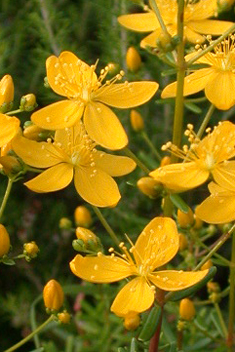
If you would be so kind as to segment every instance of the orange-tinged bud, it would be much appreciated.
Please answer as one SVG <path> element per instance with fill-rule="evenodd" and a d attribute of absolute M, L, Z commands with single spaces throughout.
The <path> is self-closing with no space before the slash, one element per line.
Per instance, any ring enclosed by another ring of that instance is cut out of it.
<path fill-rule="evenodd" d="M 129 312 L 124 318 L 124 324 L 123 322 L 124 327 L 128 330 L 133 330 L 137 329 L 140 324 L 140 319 L 141 321 L 139 314 L 135 312 Z"/>
<path fill-rule="evenodd" d="M 41 141 L 43 139 L 40 136 L 40 134 L 44 132 L 45 130 L 33 124 L 30 125 L 25 127 L 23 131 L 23 133 L 24 137 L 29 139 L 37 141 Z"/>
<path fill-rule="evenodd" d="M 36 99 L 35 95 L 31 93 L 30 93 L 26 95 L 21 97 L 20 104 L 20 109 L 24 111 L 30 111 L 34 110 L 37 106 Z"/>
<path fill-rule="evenodd" d="M 213 265 L 212 261 L 210 259 L 202 265 L 201 270 L 203 270 L 210 269 Z"/>
<path fill-rule="evenodd" d="M 130 113 L 130 119 L 131 125 L 134 130 L 134 131 L 139 132 L 143 130 L 144 128 L 144 121 L 140 113 L 134 109 L 132 109 Z"/>
<path fill-rule="evenodd" d="M 101 251 L 102 251 L 102 245 L 99 238 L 91 231 L 89 229 L 81 227 L 76 227 L 76 232 L 77 240 L 74 240 L 72 244 L 74 249 L 79 252 L 84 253 L 97 253 Z"/>
<path fill-rule="evenodd" d="M 137 182 L 137 186 L 142 193 L 153 199 L 154 199 L 160 196 L 162 191 L 163 191 L 163 187 L 162 184 L 161 184 L 151 177 L 141 177 Z"/>
<path fill-rule="evenodd" d="M 0 163 L 6 175 L 11 175 L 16 174 L 20 171 L 22 170 L 22 166 L 16 157 L 8 155 L 4 156 L 1 156 L 0 159 Z"/>
<path fill-rule="evenodd" d="M 64 324 L 69 324 L 71 319 L 71 315 L 65 310 L 64 311 L 60 313 L 59 312 L 57 316 L 59 321 Z"/>
<path fill-rule="evenodd" d="M 209 293 L 213 293 L 213 292 L 215 293 L 219 293 L 220 291 L 220 287 L 218 283 L 217 282 L 209 281 L 207 284 L 207 289 Z"/>
<path fill-rule="evenodd" d="M 35 258 L 37 255 L 39 251 L 39 248 L 35 242 L 36 241 L 31 241 L 33 242 L 25 243 L 24 246 L 24 253 L 31 258 Z"/>
<path fill-rule="evenodd" d="M 63 290 L 61 286 L 56 280 L 53 279 L 49 281 L 48 282 L 44 287 L 43 292 L 43 297 L 44 303 L 46 308 L 50 310 L 59 310 L 63 304 L 64 300 L 64 295 Z"/>
<path fill-rule="evenodd" d="M 14 86 L 12 78 L 10 75 L 6 75 L 1 79 L 0 84 L 0 112 L 4 113 L 10 110 L 12 106 L 12 104 L 14 97 Z"/>
<path fill-rule="evenodd" d="M 68 230 L 72 228 L 72 221 L 69 219 L 65 217 L 64 217 L 60 219 L 59 224 L 60 229 L 66 229 Z"/>
<path fill-rule="evenodd" d="M 4 225 L 0 224 L 0 257 L 2 257 L 8 253 L 10 248 L 10 238 L 8 233 Z"/>
<path fill-rule="evenodd" d="M 179 224 L 181 228 L 186 228 L 191 227 L 194 223 L 194 216 L 193 212 L 190 207 L 187 213 L 182 212 L 179 208 L 177 211 L 177 219 Z"/>
<path fill-rule="evenodd" d="M 187 321 L 189 321 L 193 319 L 196 313 L 195 308 L 193 303 L 190 299 L 186 298 L 185 298 L 181 300 L 180 303 L 179 311 L 180 315 L 181 318 Z"/>
<path fill-rule="evenodd" d="M 92 223 L 92 219 L 90 211 L 84 206 L 77 206 L 74 212 L 74 217 L 76 226 L 79 226 L 88 228 L 90 227 Z"/>
<path fill-rule="evenodd" d="M 126 54 L 126 61 L 127 67 L 130 71 L 135 72 L 139 70 L 141 65 L 141 58 L 137 50 L 133 47 L 129 47 Z"/>
<path fill-rule="evenodd" d="M 92 240 L 93 242 L 97 242 L 97 237 L 93 232 L 86 228 L 81 227 L 77 227 L 76 230 L 76 237 L 79 239 L 83 240 L 84 243 L 88 243 L 88 241 Z"/>
<path fill-rule="evenodd" d="M 185 250 L 188 246 L 188 242 L 187 238 L 184 234 L 180 233 L 179 236 L 179 250 L 181 251 Z"/>
<path fill-rule="evenodd" d="M 165 156 L 161 159 L 160 166 L 161 167 L 162 167 L 170 164 L 171 162 L 171 160 L 170 156 Z"/>

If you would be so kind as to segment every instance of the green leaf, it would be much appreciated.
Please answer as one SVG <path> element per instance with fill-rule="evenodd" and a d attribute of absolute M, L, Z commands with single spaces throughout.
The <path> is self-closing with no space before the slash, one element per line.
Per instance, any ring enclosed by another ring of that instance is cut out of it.
<path fill-rule="evenodd" d="M 183 212 L 186 213 L 188 213 L 189 209 L 188 205 L 187 205 L 181 197 L 177 194 L 171 194 L 170 197 L 171 200 L 174 205 Z"/>
<path fill-rule="evenodd" d="M 7 257 L 5 258 L 3 258 L 2 261 L 5 265 L 9 265 L 10 266 L 15 265 L 15 261 L 14 260 Z"/>
<path fill-rule="evenodd" d="M 29 352 L 44 352 L 45 351 L 44 347 L 40 347 L 40 348 L 35 349 Z"/>
<path fill-rule="evenodd" d="M 185 107 L 189 110 L 197 114 L 201 114 L 202 112 L 201 108 L 199 108 L 196 104 L 188 102 L 183 104 L 185 105 Z"/>
<path fill-rule="evenodd" d="M 168 342 L 171 343 L 175 341 L 173 340 L 176 340 L 175 334 L 173 332 L 171 328 L 169 323 L 166 318 L 164 314 L 163 316 L 162 325 L 162 329 L 163 333 L 165 336 Z"/>
<path fill-rule="evenodd" d="M 214 266 L 210 268 L 208 273 L 200 282 L 193 286 L 184 290 L 182 290 L 175 292 L 170 296 L 169 300 L 172 301 L 177 301 L 189 296 L 193 294 L 206 284 L 215 274 L 217 270 L 218 269 Z"/>
<path fill-rule="evenodd" d="M 136 338 L 132 338 L 131 341 L 130 348 L 130 352 L 138 352 L 138 347 Z"/>
<path fill-rule="evenodd" d="M 159 323 L 161 316 L 161 309 L 158 305 L 157 307 L 153 307 L 149 313 L 148 317 L 147 318 L 139 335 L 138 339 L 141 341 L 149 341 L 154 334 Z"/>

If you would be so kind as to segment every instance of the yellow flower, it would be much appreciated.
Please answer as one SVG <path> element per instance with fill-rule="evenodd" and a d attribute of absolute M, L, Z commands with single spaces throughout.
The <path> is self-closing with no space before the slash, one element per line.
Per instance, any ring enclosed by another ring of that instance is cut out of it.
<path fill-rule="evenodd" d="M 214 48 L 214 52 L 210 52 L 198 59 L 195 63 L 199 63 L 208 65 L 208 67 L 201 68 L 185 77 L 184 82 L 184 97 L 198 92 L 205 89 L 205 94 L 208 100 L 219 109 L 226 110 L 232 107 L 235 103 L 235 54 L 234 35 L 230 35 L 228 38 Z M 167 98 L 176 96 L 176 91 L 177 83 L 175 82 L 165 87 L 162 93 L 162 98 Z M 186 56 L 186 60 L 187 60 L 198 54 L 194 52 Z"/>
<path fill-rule="evenodd" d="M 16 134 L 19 128 L 20 123 L 19 119 L 15 117 L 11 117 L 4 114 L 0 113 L 0 147 L 2 147 L 6 144 L 12 140 L 12 139 Z"/>
<path fill-rule="evenodd" d="M 88 136 L 85 132 L 82 122 L 78 120 L 78 123 L 72 127 L 61 130 L 55 132 L 54 142 L 38 142 L 25 138 L 18 134 L 12 143 L 14 150 L 23 160 L 27 164 L 33 167 L 47 169 L 31 180 L 25 183 L 28 188 L 36 192 L 50 192 L 59 190 L 64 188 L 74 179 L 75 187 L 80 196 L 86 201 L 96 206 L 104 207 L 116 205 L 120 198 L 120 194 L 117 185 L 111 176 L 122 176 L 132 171 L 135 167 L 135 163 L 128 157 L 117 156 L 104 153 L 95 149 L 95 144 Z"/>
<path fill-rule="evenodd" d="M 179 192 L 194 188 L 206 182 L 210 175 L 212 175 L 215 181 L 224 185 L 230 185 L 234 184 L 235 170 L 235 161 L 229 161 L 227 160 L 235 156 L 235 125 L 228 121 L 224 121 L 214 128 L 213 132 L 209 133 L 205 138 L 201 140 L 197 139 L 192 130 L 192 126 L 188 125 L 189 130 L 186 131 L 192 143 L 189 149 L 185 144 L 182 151 L 169 142 L 162 149 L 169 149 L 176 155 L 187 162 L 167 165 L 159 168 L 151 172 L 150 175 L 156 180 L 164 184 L 169 189 Z"/>
<path fill-rule="evenodd" d="M 122 78 L 124 74 L 122 70 L 118 75 L 102 84 L 109 70 L 107 65 L 98 78 L 95 72 L 96 65 L 89 66 L 78 58 L 71 52 L 66 51 L 61 53 L 59 57 L 51 56 L 47 59 L 46 64 L 48 81 L 52 89 L 58 94 L 66 97 L 66 99 L 50 105 L 33 113 L 31 118 L 34 123 L 42 128 L 52 130 L 62 129 L 73 125 L 83 116 L 85 127 L 88 134 L 96 143 L 106 148 L 114 150 L 123 148 L 127 145 L 128 141 L 126 134 L 122 126 L 117 117 L 108 106 L 119 108 L 131 108 L 142 104 L 146 102 L 154 95 L 158 88 L 157 82 L 135 82 L 115 83 Z"/>
<path fill-rule="evenodd" d="M 235 220 L 235 186 L 228 187 L 230 188 L 225 188 L 213 182 L 211 182 L 208 186 L 211 195 L 203 201 L 200 205 L 196 207 L 196 211 L 195 212 L 196 216 L 206 222 L 211 223 L 217 224 L 222 223 L 228 223 Z"/>
<path fill-rule="evenodd" d="M 11 76 L 9 75 L 5 75 L 0 81 L 0 111 L 4 113 L 10 110 L 11 108 L 14 97 L 14 84 Z"/>
<path fill-rule="evenodd" d="M 216 15 L 217 9 L 217 0 L 200 0 L 197 2 L 190 0 L 186 2 L 184 12 L 184 35 L 186 40 L 193 43 L 201 43 L 205 41 L 203 34 L 220 35 L 230 27 L 233 24 L 230 22 L 214 20 L 208 20 L 208 18 Z M 148 12 L 144 13 L 124 15 L 119 17 L 118 20 L 120 24 L 129 29 L 140 32 L 152 32 L 140 42 L 141 47 L 156 47 L 156 44 L 161 34 L 162 30 L 157 18 L 153 10 L 147 8 Z M 177 33 L 177 17 L 178 5 L 177 0 L 155 0 L 168 32 L 174 37 Z"/>
<path fill-rule="evenodd" d="M 128 251 L 122 242 L 120 246 L 124 254 L 113 253 L 113 248 L 110 249 L 111 255 L 108 256 L 98 253 L 97 257 L 84 257 L 78 254 L 70 263 L 70 268 L 75 275 L 84 280 L 95 283 L 108 283 L 115 282 L 128 277 L 135 276 L 121 290 L 116 297 L 110 309 L 118 316 L 124 317 L 131 312 L 139 313 L 148 309 L 154 303 L 155 286 L 166 291 L 178 291 L 189 287 L 197 283 L 204 278 L 208 271 L 185 272 L 173 270 L 165 270 L 155 271 L 155 269 L 160 268 L 172 259 L 177 253 L 179 246 L 179 237 L 175 223 L 172 219 L 164 217 L 156 217 L 146 226 L 138 238 L 135 244 Z"/>

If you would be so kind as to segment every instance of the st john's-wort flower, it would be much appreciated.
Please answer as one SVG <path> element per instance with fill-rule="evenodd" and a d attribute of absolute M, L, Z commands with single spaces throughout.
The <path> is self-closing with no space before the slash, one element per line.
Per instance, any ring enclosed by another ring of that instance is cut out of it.
<path fill-rule="evenodd" d="M 233 23 L 224 21 L 207 19 L 217 14 L 217 0 L 200 0 L 198 1 L 190 0 L 185 3 L 184 16 L 184 35 L 186 40 L 193 43 L 203 43 L 205 40 L 205 34 L 218 35 L 222 34 L 231 27 Z M 152 9 L 147 8 L 147 12 L 145 13 L 123 15 L 118 18 L 119 23 L 128 29 L 140 32 L 153 32 L 141 41 L 141 47 L 156 47 L 158 38 L 161 36 L 162 30 L 156 15 Z M 178 4 L 177 0 L 155 0 L 163 20 L 170 35 L 175 36 L 177 33 L 177 20 Z"/>
<path fill-rule="evenodd" d="M 176 291 L 184 289 L 194 285 L 204 278 L 208 271 L 186 271 L 188 272 L 173 270 L 154 270 L 161 267 L 170 261 L 176 254 L 179 248 L 179 237 L 175 223 L 172 219 L 165 217 L 156 217 L 146 226 L 136 241 L 129 250 L 125 247 L 123 241 L 120 245 L 123 254 L 114 253 L 113 248 L 109 250 L 111 254 L 108 257 L 100 252 L 96 257 L 84 257 L 78 254 L 70 263 L 70 268 L 75 275 L 84 280 L 95 283 L 112 283 L 133 276 L 134 278 L 127 283 L 121 290 L 116 297 L 110 309 L 118 316 L 124 317 L 131 312 L 139 313 L 148 309 L 154 303 L 155 287 L 167 291 Z"/>
<path fill-rule="evenodd" d="M 228 223 L 235 220 L 235 181 L 233 186 L 226 185 L 227 187 L 225 188 L 213 182 L 211 182 L 208 186 L 211 195 L 204 200 L 200 205 L 196 207 L 195 213 L 197 217 L 206 222 L 215 224 L 224 223 Z"/>
<path fill-rule="evenodd" d="M 133 82 L 115 83 L 123 78 L 123 70 L 117 75 L 103 84 L 109 70 L 108 65 L 102 70 L 98 78 L 95 72 L 96 65 L 90 66 L 78 58 L 71 52 L 63 51 L 59 57 L 51 56 L 46 60 L 47 76 L 49 84 L 56 93 L 67 98 L 66 99 L 52 104 L 33 113 L 31 118 L 34 123 L 40 127 L 45 129 L 52 130 L 62 129 L 74 125 L 83 115 L 83 121 L 88 135 L 98 144 L 106 148 L 113 150 L 124 148 L 128 142 L 127 136 L 118 118 L 108 106 L 122 109 L 135 107 L 148 101 L 156 92 L 159 85 L 155 82 Z"/>
<path fill-rule="evenodd" d="M 196 61 L 194 63 L 200 63 L 209 66 L 197 70 L 184 78 L 184 97 L 198 92 L 205 89 L 205 94 L 208 100 L 219 109 L 226 110 L 232 107 L 235 103 L 235 35 L 230 35 L 229 37 L 215 47 L 213 52 L 207 53 Z M 162 93 L 162 98 L 176 97 L 177 82 L 174 82 L 165 87 Z M 194 52 L 186 56 L 186 61 L 198 53 Z"/>
<path fill-rule="evenodd" d="M 17 155 L 28 165 L 37 168 L 47 169 L 31 180 L 25 183 L 28 188 L 36 192 L 42 193 L 56 191 L 64 188 L 69 185 L 74 177 L 75 187 L 78 193 L 84 200 L 93 205 L 101 207 L 112 206 L 116 205 L 120 198 L 118 187 L 112 176 L 121 176 L 130 173 L 136 166 L 132 159 L 125 157 L 108 154 L 95 148 L 95 144 L 88 136 L 81 121 L 79 121 L 72 127 L 61 130 L 55 131 L 54 141 L 42 142 L 38 142 L 22 137 L 19 133 L 12 142 L 12 146 Z"/>
<path fill-rule="evenodd" d="M 192 130 L 192 126 L 188 125 L 189 130 L 187 130 L 191 145 L 189 148 L 186 144 L 181 151 L 169 141 L 162 149 L 168 149 L 177 156 L 185 161 L 184 163 L 177 163 L 168 165 L 158 168 L 150 173 L 153 178 L 169 189 L 178 192 L 185 191 L 196 187 L 207 181 L 211 174 L 215 181 L 225 186 L 234 184 L 235 176 L 235 160 L 227 161 L 235 156 L 235 125 L 228 121 L 224 121 L 214 128 L 214 130 L 201 140 L 197 139 Z"/>

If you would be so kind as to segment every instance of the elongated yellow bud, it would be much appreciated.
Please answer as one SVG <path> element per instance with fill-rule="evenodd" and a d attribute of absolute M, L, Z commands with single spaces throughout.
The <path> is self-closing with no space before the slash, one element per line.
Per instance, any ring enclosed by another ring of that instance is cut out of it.
<path fill-rule="evenodd" d="M 177 219 L 179 224 L 181 228 L 187 228 L 193 225 L 195 220 L 194 221 L 194 216 L 193 212 L 190 207 L 187 213 L 182 212 L 179 208 L 177 211 Z"/>
<path fill-rule="evenodd" d="M 154 199 L 160 196 L 162 191 L 163 191 L 163 186 L 158 182 L 151 177 L 141 177 L 137 182 L 137 186 L 142 193 L 153 199 Z"/>
<path fill-rule="evenodd" d="M 141 65 L 141 58 L 137 50 L 133 47 L 129 47 L 126 54 L 126 61 L 127 67 L 130 71 L 135 72 L 139 70 Z"/>
<path fill-rule="evenodd" d="M 64 300 L 64 295 L 63 290 L 61 286 L 56 280 L 52 279 L 46 284 L 43 290 L 43 297 L 44 303 L 46 308 L 50 310 L 58 310 L 62 307 Z"/>
<path fill-rule="evenodd" d="M 144 121 L 140 113 L 134 109 L 132 109 L 130 113 L 130 119 L 131 125 L 134 130 L 134 131 L 139 132 L 143 130 L 144 128 Z"/>
<path fill-rule="evenodd" d="M 138 328 L 140 324 L 141 319 L 140 318 L 139 314 L 135 312 L 131 312 L 127 314 L 124 319 L 124 324 L 123 322 L 124 327 L 128 330 L 134 330 Z"/>
<path fill-rule="evenodd" d="M 185 298 L 180 301 L 180 306 L 179 311 L 181 319 L 188 321 L 192 320 L 194 317 L 196 313 L 195 308 L 193 303 L 190 299 L 186 298 Z"/>
<path fill-rule="evenodd" d="M 29 125 L 24 127 L 23 133 L 24 137 L 29 139 L 37 141 L 41 141 L 42 140 L 41 135 L 45 130 L 37 126 L 32 123 L 32 124 Z"/>
<path fill-rule="evenodd" d="M 9 252 L 10 246 L 10 238 L 8 233 L 4 225 L 0 224 L 0 257 L 4 256 L 5 255 Z"/>
<path fill-rule="evenodd" d="M 92 223 L 92 219 L 90 211 L 84 206 L 77 206 L 74 212 L 74 218 L 76 226 L 80 226 L 82 227 L 89 228 L 90 227 Z"/>
<path fill-rule="evenodd" d="M 185 235 L 181 233 L 179 235 L 179 250 L 181 251 L 185 250 L 188 246 L 188 241 Z"/>
<path fill-rule="evenodd" d="M 4 113 L 10 110 L 12 106 L 12 104 L 14 97 L 14 86 L 12 78 L 10 75 L 6 75 L 1 79 L 0 84 L 0 112 Z"/>
<path fill-rule="evenodd" d="M 12 175 L 16 174 L 20 171 L 22 170 L 22 166 L 16 157 L 8 155 L 4 156 L 1 156 L 0 159 L 0 163 L 6 175 Z"/>

